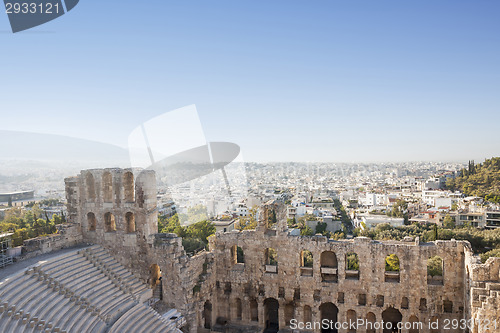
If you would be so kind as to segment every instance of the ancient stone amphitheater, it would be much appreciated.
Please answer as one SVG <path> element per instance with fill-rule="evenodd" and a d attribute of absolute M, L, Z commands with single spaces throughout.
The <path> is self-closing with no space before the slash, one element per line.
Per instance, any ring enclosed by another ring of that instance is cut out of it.
<path fill-rule="evenodd" d="M 32 266 L 17 262 L 18 272 L 3 279 L 0 285 L 0 332 L 180 332 L 367 332 L 387 333 L 394 332 L 500 332 L 500 258 L 491 258 L 483 265 L 473 254 L 467 242 L 453 240 L 422 243 L 417 239 L 381 242 L 363 238 L 335 241 L 322 236 L 304 237 L 292 235 L 287 228 L 285 219 L 278 214 L 278 223 L 271 230 L 266 223 L 268 210 L 280 211 L 280 207 L 272 202 L 264 206 L 256 230 L 219 233 L 209 239 L 209 250 L 187 257 L 180 240 L 175 234 L 157 234 L 157 210 L 155 172 L 127 169 L 95 169 L 82 171 L 78 176 L 65 179 L 69 224 L 62 227 L 57 235 L 25 242 L 25 262 L 36 261 Z M 385 268 L 385 258 L 391 255 L 398 258 L 400 269 L 393 272 Z M 441 266 L 438 275 L 428 275 L 427 267 L 431 259 L 436 262 Z M 357 264 L 354 268 L 347 265 L 354 256 Z M 328 321 L 329 326 L 317 325 Z"/>

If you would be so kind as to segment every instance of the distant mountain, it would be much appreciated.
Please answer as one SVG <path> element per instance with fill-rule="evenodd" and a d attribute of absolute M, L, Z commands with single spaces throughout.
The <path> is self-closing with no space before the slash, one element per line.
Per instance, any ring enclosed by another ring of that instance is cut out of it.
<path fill-rule="evenodd" d="M 58 135 L 24 132 L 0 130 L 0 160 L 27 160 L 31 161 L 84 163 L 93 162 L 98 162 L 108 166 L 127 166 L 130 164 L 129 159 L 128 150 L 115 145 L 87 140 Z"/>
<path fill-rule="evenodd" d="M 454 190 L 458 189 L 469 196 L 476 196 L 485 198 L 491 201 L 500 202 L 500 157 L 495 157 L 486 160 L 482 163 L 477 165 L 472 161 L 470 161 L 468 167 L 461 170 L 459 176 L 454 179 L 449 179 L 447 182 L 447 188 Z"/>

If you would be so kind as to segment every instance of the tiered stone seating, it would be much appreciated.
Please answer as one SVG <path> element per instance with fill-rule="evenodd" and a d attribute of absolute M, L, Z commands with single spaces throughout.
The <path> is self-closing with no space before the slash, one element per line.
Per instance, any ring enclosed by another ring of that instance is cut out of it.
<path fill-rule="evenodd" d="M 161 333 L 182 333 L 177 327 L 177 322 L 168 322 L 162 318 L 159 314 L 150 308 L 143 304 L 138 304 L 125 315 L 120 318 L 110 329 L 109 333 L 133 332 L 142 333 L 156 332 Z"/>
<path fill-rule="evenodd" d="M 44 333 L 95 332 L 179 332 L 174 324 L 164 319 L 155 311 L 143 304 L 143 301 L 151 297 L 151 290 L 121 265 L 102 248 L 97 245 L 82 250 L 71 252 L 27 269 L 12 276 L 0 283 L 0 332 Z"/>

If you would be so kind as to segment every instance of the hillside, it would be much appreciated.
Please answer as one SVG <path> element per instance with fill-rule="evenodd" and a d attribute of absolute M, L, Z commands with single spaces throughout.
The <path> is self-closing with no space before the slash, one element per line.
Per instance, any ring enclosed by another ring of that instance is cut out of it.
<path fill-rule="evenodd" d="M 500 202 L 500 156 L 485 160 L 482 164 L 475 165 L 473 161 L 470 161 L 468 167 L 461 170 L 459 176 L 454 179 L 449 179 L 446 184 L 449 189 L 454 190 L 459 190 L 469 196 L 477 196 L 482 197 L 490 201 Z"/>

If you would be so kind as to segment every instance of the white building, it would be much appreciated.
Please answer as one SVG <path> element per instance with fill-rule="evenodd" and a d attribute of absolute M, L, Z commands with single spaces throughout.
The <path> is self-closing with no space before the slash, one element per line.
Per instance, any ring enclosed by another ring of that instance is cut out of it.
<path fill-rule="evenodd" d="M 366 227 L 368 229 L 375 227 L 380 224 L 387 223 L 394 227 L 404 226 L 404 218 L 397 218 L 389 217 L 385 215 L 376 215 L 364 214 L 362 215 L 358 215 L 354 221 L 355 227 L 359 227 L 363 229 Z"/>

